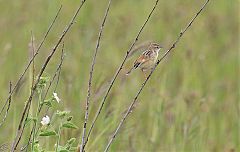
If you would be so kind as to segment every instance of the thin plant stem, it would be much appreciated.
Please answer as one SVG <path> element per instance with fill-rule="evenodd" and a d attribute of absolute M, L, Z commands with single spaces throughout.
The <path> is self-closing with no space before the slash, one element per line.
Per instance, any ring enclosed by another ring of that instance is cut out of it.
<path fill-rule="evenodd" d="M 82 143 L 80 148 L 80 152 L 82 152 L 84 151 L 85 143 L 84 145 L 85 141 L 85 138 L 87 125 L 89 112 L 89 108 L 91 93 L 92 83 L 92 79 L 94 71 L 95 63 L 96 63 L 96 59 L 98 52 L 102 35 L 105 23 L 108 15 L 112 0 L 109 0 L 106 10 L 104 15 L 103 20 L 101 24 L 99 33 L 97 42 L 95 51 L 93 56 L 92 63 L 90 69 L 88 85 L 87 97 L 86 101 L 86 105 L 84 121 L 83 128 L 82 139 Z"/>
<path fill-rule="evenodd" d="M 30 58 L 30 60 L 33 58 L 32 63 L 32 71 L 31 69 L 29 73 L 30 87 L 30 93 L 32 89 L 34 84 L 35 72 L 35 59 L 33 57 L 34 56 L 35 52 L 34 39 L 33 33 L 31 30 L 31 42 L 30 46 L 31 44 L 29 52 L 30 56 L 29 54 Z"/>
<path fill-rule="evenodd" d="M 50 89 L 57 75 L 57 80 L 56 85 L 54 89 L 54 92 L 56 92 L 56 89 L 58 85 L 59 81 L 61 68 L 63 64 L 64 56 L 64 41 L 62 45 L 62 50 L 61 55 L 60 62 L 51 80 L 52 81 L 50 81 L 45 94 L 43 98 L 43 102 L 45 100 Z M 42 107 L 42 105 L 38 111 L 39 112 L 41 111 Z"/>
<path fill-rule="evenodd" d="M 30 86 L 29 89 L 30 87 L 29 91 L 29 95 L 30 95 L 33 88 L 35 75 L 35 61 L 33 58 L 32 65 L 32 70 L 29 70 L 29 82 Z M 29 55 L 30 53 L 30 59 L 34 56 L 35 52 L 34 54 L 35 50 L 34 45 L 34 38 L 32 30 L 31 33 L 31 44 L 29 52 L 30 51 Z M 35 142 L 35 137 L 34 135 L 33 137 L 33 143 Z M 36 123 L 35 120 L 33 125 L 37 124 Z M 34 134 L 35 135 L 35 128 L 33 131 Z M 34 144 L 32 144 L 32 152 L 33 150 L 33 146 Z M 31 110 L 31 107 L 30 108 Z"/>
<path fill-rule="evenodd" d="M 58 80 L 57 82 L 54 91 L 55 89 L 54 93 L 56 90 L 60 75 L 59 77 L 60 72 L 63 62 L 64 58 L 64 43 L 63 41 L 61 56 L 60 62 L 51 80 L 50 81 L 44 96 L 43 97 L 42 101 L 44 101 L 46 98 L 51 86 L 52 86 L 53 83 L 58 73 Z M 22 150 L 26 149 L 30 143 L 31 141 L 31 137 L 33 133 L 33 131 L 36 127 L 36 125 L 35 123 L 31 131 L 28 139 L 28 143 L 23 147 L 20 149 Z M 40 113 L 42 109 L 42 106 L 44 105 L 41 104 L 38 109 L 38 113 Z M 37 130 L 38 132 L 39 128 L 39 126 Z"/>
<path fill-rule="evenodd" d="M 34 83 L 35 71 L 35 63 L 33 58 L 32 65 L 32 72 L 30 69 L 30 78 L 29 76 L 30 82 L 30 95 L 31 93 L 31 89 L 32 91 Z M 31 30 L 31 47 L 30 51 L 31 59 L 34 55 L 35 50 L 34 45 L 34 40 L 33 33 Z M 35 140 L 35 130 L 34 128 L 33 135 L 34 133 L 33 139 L 32 150 L 33 152 L 33 147 Z M 39 106 L 40 98 L 41 97 L 39 94 L 39 99 L 38 104 Z M 34 125 L 36 125 L 37 122 L 34 121 Z M 36 117 L 38 120 L 37 114 L 36 112 Z"/>
<path fill-rule="evenodd" d="M 15 139 L 14 140 L 11 151 L 15 151 L 21 138 L 21 136 L 19 136 L 24 131 L 23 122 L 26 115 L 27 117 L 29 108 L 28 108 L 31 104 L 32 99 L 34 94 L 35 94 L 36 89 L 40 79 L 47 66 L 49 62 L 52 58 L 52 57 L 55 53 L 58 47 L 62 41 L 65 36 L 68 32 L 74 23 L 77 16 L 84 3 L 86 2 L 86 0 L 82 0 L 80 4 L 72 18 L 70 22 L 63 31 L 61 35 L 56 44 L 47 58 L 42 67 L 38 75 L 38 77 L 36 81 L 32 90 L 32 92 L 27 101 L 23 111 L 22 114 L 18 128 Z"/>
<path fill-rule="evenodd" d="M 118 133 L 120 129 L 127 117 L 131 112 L 134 105 L 138 98 L 145 86 L 151 76 L 155 70 L 156 68 L 163 59 L 174 49 L 181 38 L 184 34 L 191 26 L 194 21 L 206 6 L 210 0 L 207 0 L 202 6 L 201 8 L 191 20 L 187 25 L 183 31 L 181 31 L 175 42 L 172 45 L 165 53 L 156 63 L 154 67 L 151 71 L 150 73 L 141 86 L 134 99 L 130 105 L 127 111 L 123 117 L 122 118 L 119 124 L 114 133 L 110 139 L 104 151 L 105 152 L 107 152 L 113 141 Z"/>
<path fill-rule="evenodd" d="M 96 114 L 93 121 L 92 122 L 92 123 L 87 136 L 86 139 L 84 146 L 86 146 L 87 143 L 90 135 L 100 114 L 107 98 L 115 82 L 115 81 L 123 67 L 123 66 L 125 63 L 131 51 L 135 45 L 138 40 L 140 35 L 142 32 L 144 28 L 148 22 L 154 11 L 159 1 L 160 0 L 156 0 L 156 1 L 153 7 L 144 23 L 141 27 L 138 33 L 137 34 L 136 39 L 135 37 L 134 41 L 127 52 L 126 53 L 126 54 L 120 66 L 116 72 L 116 73 L 113 78 L 104 97 L 97 112 L 96 113 Z"/>
<path fill-rule="evenodd" d="M 57 138 L 58 137 L 57 139 L 56 150 L 54 151 L 58 152 L 58 149 L 61 137 L 61 133 L 62 121 L 59 127 L 58 132 Z"/>
<path fill-rule="evenodd" d="M 59 83 L 61 72 L 63 62 L 65 54 L 64 56 L 64 41 L 63 43 L 62 50 L 61 59 L 60 63 L 56 71 L 54 77 L 56 77 L 55 75 L 57 75 L 57 78 L 56 84 L 54 90 L 55 93 L 57 90 L 58 85 Z M 54 81 L 55 78 L 52 80 Z M 57 73 L 58 71 L 58 75 Z"/>
<path fill-rule="evenodd" d="M 17 88 L 21 81 L 24 76 L 32 63 L 33 62 L 35 57 L 39 54 L 41 48 L 45 41 L 53 26 L 56 20 L 59 15 L 60 12 L 62 8 L 62 5 L 61 5 L 56 15 L 48 28 L 48 29 L 39 45 L 35 53 L 32 58 L 31 58 L 29 62 L 25 68 L 23 72 L 20 76 L 16 83 L 11 92 L 7 98 L 4 105 L 3 106 L 0 113 L 0 116 L 3 110 L 4 110 L 6 105 L 8 101 L 11 97 L 14 92 Z"/>
<path fill-rule="evenodd" d="M 35 116 L 37 120 L 35 121 L 34 122 L 33 130 L 32 141 L 32 151 L 34 146 L 35 140 L 35 138 L 37 133 L 35 128 L 37 127 L 35 127 L 38 121 L 38 116 L 39 114 L 37 110 L 36 112 L 36 116 Z M 42 97 L 41 99 L 42 95 L 42 90 L 40 90 L 39 95 L 38 101 L 37 105 L 38 103 L 37 109 L 39 109 L 40 104 L 42 101 Z"/>
<path fill-rule="evenodd" d="M 10 97 L 8 101 L 8 104 L 5 115 L 4 116 L 1 123 L 0 122 L 0 127 L 1 127 L 6 119 L 11 105 L 12 97 Z M 10 80 L 9 85 L 9 95 L 11 93 L 12 89 L 12 83 Z"/>

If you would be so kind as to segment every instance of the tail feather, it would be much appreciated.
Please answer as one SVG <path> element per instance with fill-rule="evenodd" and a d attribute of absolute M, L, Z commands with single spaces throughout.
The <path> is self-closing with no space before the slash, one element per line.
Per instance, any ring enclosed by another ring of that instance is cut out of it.
<path fill-rule="evenodd" d="M 132 71 L 134 68 L 134 67 L 130 69 L 126 74 L 127 75 L 129 75 Z"/>
<path fill-rule="evenodd" d="M 134 62 L 134 68 L 137 69 L 140 65 L 141 63 L 140 62 L 136 62 L 135 64 Z"/>

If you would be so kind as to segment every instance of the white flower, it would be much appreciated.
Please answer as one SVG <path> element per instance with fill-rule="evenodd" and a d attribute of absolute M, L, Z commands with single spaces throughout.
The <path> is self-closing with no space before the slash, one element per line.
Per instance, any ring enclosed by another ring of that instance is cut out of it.
<path fill-rule="evenodd" d="M 54 99 L 59 103 L 61 101 L 57 94 L 57 93 L 54 92 L 53 95 Z"/>
<path fill-rule="evenodd" d="M 49 124 L 50 123 L 50 119 L 49 116 L 46 115 L 46 116 L 42 118 L 41 124 L 44 126 Z"/>

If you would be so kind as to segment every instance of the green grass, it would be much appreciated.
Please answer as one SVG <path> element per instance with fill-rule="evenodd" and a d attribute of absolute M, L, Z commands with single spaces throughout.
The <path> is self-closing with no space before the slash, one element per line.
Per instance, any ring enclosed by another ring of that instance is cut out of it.
<path fill-rule="evenodd" d="M 239 89 L 239 34 L 238 1 L 219 0 L 210 2 L 206 9 L 186 33 L 174 51 L 160 64 L 143 91 L 133 112 L 127 120 L 110 149 L 112 151 L 141 151 L 186 152 L 227 151 L 233 148 L 240 152 Z M 0 1 L 0 33 L 1 37 L 0 46 L 0 64 L 1 68 L 0 83 L 0 105 L 3 104 L 8 94 L 8 84 L 10 80 L 15 83 L 28 61 L 28 46 L 32 30 L 38 44 L 60 5 L 63 4 L 62 12 L 39 55 L 36 61 L 36 68 L 38 72 L 47 55 L 57 40 L 64 27 L 68 23 L 79 3 L 78 1 L 42 1 L 24 1 L 9 0 L 8 2 Z M 87 84 L 90 64 L 96 43 L 99 27 L 108 1 L 87 0 L 73 27 L 64 39 L 65 43 L 66 56 L 63 66 L 58 93 L 63 102 L 57 108 L 70 110 L 74 117 L 74 121 L 81 129 L 83 125 Z M 91 101 L 90 116 L 91 122 L 104 94 L 102 87 L 110 81 L 121 62 L 126 52 L 154 4 L 154 0 L 126 0 L 114 1 L 108 17 L 102 39 L 93 80 L 93 97 Z M 105 105 L 88 144 L 87 151 L 102 151 L 105 147 L 110 136 L 114 131 L 124 112 L 132 100 L 144 79 L 140 71 L 135 71 L 128 77 L 122 72 L 116 82 Z M 181 31 L 204 2 L 188 0 L 184 1 L 174 0 L 170 1 L 161 1 L 141 36 L 139 42 L 153 40 L 162 44 L 165 51 L 171 45 Z M 10 111 L 4 126 L 0 128 L 1 135 L 0 144 L 12 141 L 15 135 L 24 103 L 29 94 L 28 73 L 20 90 L 14 96 Z M 51 76 L 57 66 L 60 56 L 60 49 L 46 70 L 45 76 Z M 80 138 L 82 129 L 75 131 L 64 130 L 61 143 L 72 137 Z M 55 140 L 50 138 L 47 149 L 52 150 Z M 130 59 L 122 71 L 127 71 L 132 63 Z M 31 129 L 27 128 L 26 133 Z M 37 102 L 37 97 L 33 100 Z"/>

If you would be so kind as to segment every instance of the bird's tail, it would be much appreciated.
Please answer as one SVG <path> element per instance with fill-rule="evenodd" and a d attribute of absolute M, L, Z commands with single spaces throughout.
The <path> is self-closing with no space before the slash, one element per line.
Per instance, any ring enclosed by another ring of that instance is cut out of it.
<path fill-rule="evenodd" d="M 129 75 L 132 71 L 134 68 L 134 67 L 130 69 L 126 74 L 127 75 Z"/>

